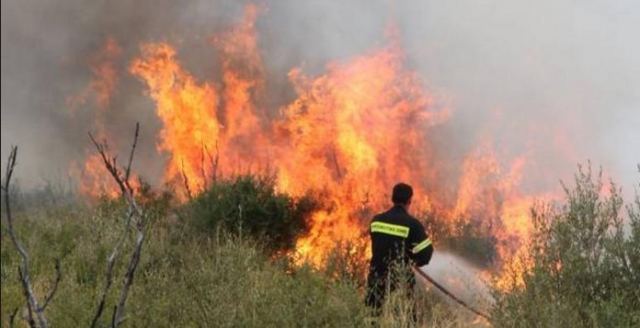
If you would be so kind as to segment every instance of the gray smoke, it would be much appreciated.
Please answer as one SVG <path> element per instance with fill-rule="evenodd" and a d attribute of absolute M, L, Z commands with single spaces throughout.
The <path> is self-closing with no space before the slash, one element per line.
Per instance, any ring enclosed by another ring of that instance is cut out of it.
<path fill-rule="evenodd" d="M 256 26 L 268 77 L 269 101 L 273 108 L 287 103 L 294 96 L 285 73 L 298 65 L 311 74 L 319 73 L 329 60 L 344 60 L 385 45 L 385 30 L 391 21 L 398 26 L 409 66 L 418 71 L 429 88 L 449 101 L 454 111 L 451 121 L 434 133 L 435 142 L 457 151 L 442 154 L 458 161 L 481 140 L 490 139 L 505 160 L 525 153 L 529 159 L 525 185 L 534 192 L 558 187 L 557 179 L 570 179 L 577 163 L 590 159 L 631 192 L 632 182 L 637 180 L 636 163 L 640 162 L 640 43 L 636 42 L 640 24 L 640 3 L 633 0 L 548 0 L 531 2 L 502 0 L 424 1 L 286 1 L 259 2 L 263 9 Z M 139 155 L 151 180 L 161 172 L 163 158 L 155 152 L 154 140 L 159 124 L 153 113 L 154 103 L 144 95 L 143 85 L 125 72 L 129 62 L 138 52 L 138 44 L 147 41 L 168 41 L 177 46 L 180 58 L 190 72 L 202 79 L 214 80 L 218 69 L 210 37 L 241 17 L 245 1 L 172 1 L 168 0 L 116 1 L 60 0 L 56 1 L 2 0 L 2 133 L 1 151 L 3 161 L 12 143 L 21 146 L 19 177 L 23 185 L 34 186 L 46 178 L 66 177 L 70 161 L 82 159 L 88 146 L 87 131 L 91 129 L 95 110 L 89 102 L 70 115 L 66 99 L 84 89 L 91 79 L 88 60 L 109 35 L 116 39 L 124 51 L 117 64 L 121 77 L 105 123 L 112 134 L 123 138 L 115 141 L 124 146 L 136 120 L 144 123 Z"/>

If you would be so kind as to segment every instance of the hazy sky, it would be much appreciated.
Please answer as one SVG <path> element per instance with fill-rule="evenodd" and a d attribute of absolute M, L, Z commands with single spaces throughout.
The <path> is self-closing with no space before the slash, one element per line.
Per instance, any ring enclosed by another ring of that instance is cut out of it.
<path fill-rule="evenodd" d="M 327 61 L 348 59 L 386 45 L 385 30 L 392 22 L 398 26 L 408 66 L 418 71 L 430 89 L 450 102 L 454 112 L 445 134 L 460 149 L 470 149 L 482 139 L 490 138 L 505 158 L 527 153 L 533 177 L 544 177 L 543 187 L 561 178 L 569 179 L 577 163 L 590 159 L 627 187 L 640 178 L 636 166 L 640 159 L 640 2 L 633 0 L 549 0 L 527 1 L 497 0 L 420 1 L 258 1 L 264 9 L 257 22 L 260 44 L 269 79 L 273 84 L 273 97 L 286 102 L 292 94 L 285 73 L 297 65 L 310 74 L 320 73 Z M 11 144 L 19 144 L 21 153 L 18 174 L 23 183 L 32 184 L 65 176 L 71 160 L 81 158 L 87 146 L 86 132 L 91 128 L 91 110 L 85 107 L 72 117 L 65 100 L 83 89 L 91 78 L 87 60 L 109 36 L 115 37 L 124 50 L 120 66 L 122 70 L 138 51 L 139 43 L 147 41 L 168 41 L 178 46 L 179 56 L 194 75 L 204 79 L 215 67 L 215 51 L 208 40 L 215 32 L 237 20 L 242 13 L 243 1 L 172 1 L 168 0 L 110 1 L 61 0 L 57 1 L 2 0 L 1 153 L 4 162 Z M 153 103 L 143 94 L 144 88 L 136 79 L 125 74 L 116 90 L 118 96 L 108 123 L 115 130 L 127 135 L 136 119 L 144 121 L 141 156 L 155 156 L 154 137 L 159 125 L 153 113 Z M 158 158 L 149 166 L 158 170 L 162 167 L 162 159 Z"/>

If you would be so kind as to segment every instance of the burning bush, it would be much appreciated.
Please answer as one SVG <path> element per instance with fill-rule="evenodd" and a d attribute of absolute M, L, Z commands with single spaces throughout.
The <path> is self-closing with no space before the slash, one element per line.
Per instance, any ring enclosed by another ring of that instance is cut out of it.
<path fill-rule="evenodd" d="M 507 291 L 496 291 L 496 304 L 492 317 L 496 326 L 542 326 L 546 327 L 585 326 L 637 326 L 640 322 L 640 212 L 640 196 L 636 195 L 635 204 L 628 207 L 630 225 L 626 227 L 623 217 L 623 201 L 618 187 L 612 183 L 604 190 L 601 175 L 594 179 L 590 169 L 585 170 L 581 168 L 575 177 L 575 186 L 572 190 L 565 186 L 566 204 L 559 208 L 545 205 L 534 207 L 532 211 L 535 229 L 530 254 L 533 265 L 523 276 L 523 285 L 513 281 Z"/>
<path fill-rule="evenodd" d="M 315 207 L 315 203 L 310 196 L 304 196 L 296 199 L 276 191 L 273 178 L 246 175 L 219 181 L 191 201 L 187 206 L 188 213 L 195 227 L 209 233 L 222 226 L 229 231 L 236 233 L 245 234 L 257 239 L 266 241 L 273 250 L 289 249 L 293 246 L 296 239 L 306 228 L 305 220 Z"/>

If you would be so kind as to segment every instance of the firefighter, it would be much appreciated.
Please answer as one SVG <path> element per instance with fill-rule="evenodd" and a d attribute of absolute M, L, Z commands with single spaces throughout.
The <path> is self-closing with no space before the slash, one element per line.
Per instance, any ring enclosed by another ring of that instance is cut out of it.
<path fill-rule="evenodd" d="M 410 297 L 415 284 L 415 278 L 411 271 L 410 266 L 421 267 L 428 264 L 433 254 L 433 248 L 431 240 L 426 233 L 422 224 L 408 212 L 412 201 L 413 191 L 410 185 L 403 183 L 399 183 L 393 187 L 392 196 L 393 207 L 387 211 L 375 216 L 370 225 L 370 234 L 372 249 L 372 254 L 367 283 L 366 304 L 374 309 L 374 313 L 378 314 L 387 292 L 392 291 L 398 287 L 399 283 L 405 283 Z"/>

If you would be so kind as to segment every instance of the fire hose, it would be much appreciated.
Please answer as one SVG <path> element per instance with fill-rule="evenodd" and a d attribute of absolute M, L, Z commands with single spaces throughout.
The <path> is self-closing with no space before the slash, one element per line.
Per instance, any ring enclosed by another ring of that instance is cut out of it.
<path fill-rule="evenodd" d="M 441 285 L 423 271 L 419 267 L 414 267 L 414 271 L 415 271 L 423 278 L 429 282 L 439 290 L 460 305 L 479 316 L 489 320 L 489 316 L 479 311 L 472 307 L 462 300 L 457 297 L 446 289 L 445 287 Z"/>

